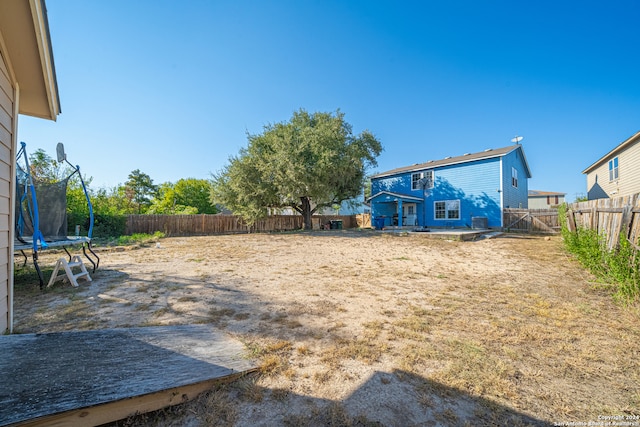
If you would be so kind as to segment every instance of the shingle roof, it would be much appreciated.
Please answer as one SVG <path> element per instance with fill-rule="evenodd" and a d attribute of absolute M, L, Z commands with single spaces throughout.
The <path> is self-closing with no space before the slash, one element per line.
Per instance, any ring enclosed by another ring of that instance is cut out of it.
<path fill-rule="evenodd" d="M 494 149 L 487 149 L 481 152 L 473 153 L 467 153 L 463 155 L 454 157 L 449 157 L 439 160 L 432 160 L 422 163 L 417 163 L 413 165 L 394 169 L 374 175 L 371 178 L 378 178 L 403 173 L 428 169 L 456 164 L 464 163 L 498 157 L 505 155 L 519 148 L 521 150 L 524 161 L 524 165 L 526 169 L 528 177 L 532 177 L 521 145 L 518 144 L 502 148 Z"/>
<path fill-rule="evenodd" d="M 530 197 L 534 197 L 555 196 L 563 196 L 567 194 L 565 193 L 558 192 L 544 191 L 532 190 L 528 190 L 528 196 Z"/>

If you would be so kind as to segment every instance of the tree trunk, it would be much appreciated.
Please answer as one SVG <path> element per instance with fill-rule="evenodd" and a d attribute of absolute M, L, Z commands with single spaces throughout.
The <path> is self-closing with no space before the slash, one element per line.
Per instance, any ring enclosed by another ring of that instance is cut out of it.
<path fill-rule="evenodd" d="M 311 204 L 309 199 L 306 195 L 301 198 L 301 213 L 303 217 L 304 225 L 304 230 L 312 230 L 312 218 L 311 220 L 312 215 Z"/>

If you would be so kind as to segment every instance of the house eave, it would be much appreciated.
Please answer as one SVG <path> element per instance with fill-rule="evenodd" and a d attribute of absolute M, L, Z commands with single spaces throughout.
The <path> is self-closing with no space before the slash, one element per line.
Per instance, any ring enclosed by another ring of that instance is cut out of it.
<path fill-rule="evenodd" d="M 425 201 L 422 198 L 414 196 L 386 191 L 381 191 L 365 200 L 369 203 L 374 199 L 380 196 L 385 195 L 394 198 L 400 199 L 404 201 L 413 202 L 421 202 Z"/>
<path fill-rule="evenodd" d="M 19 113 L 44 119 L 55 120 L 61 111 L 57 82 L 46 9 L 44 0 L 13 0 L 9 1 L 0 1 L 0 29 L 3 42 L 3 48 L 8 52 L 5 59 L 9 62 L 11 76 L 19 88 L 20 94 Z"/>
<path fill-rule="evenodd" d="M 633 135 L 618 145 L 591 165 L 581 172 L 586 175 L 599 167 L 604 163 L 614 156 L 635 143 L 640 141 L 640 130 Z"/>

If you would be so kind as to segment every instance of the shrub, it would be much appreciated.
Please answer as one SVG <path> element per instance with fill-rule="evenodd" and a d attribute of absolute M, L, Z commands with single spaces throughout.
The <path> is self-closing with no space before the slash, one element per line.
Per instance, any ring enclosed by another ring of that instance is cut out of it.
<path fill-rule="evenodd" d="M 127 217 L 124 215 L 109 214 L 105 215 L 101 214 L 96 214 L 94 217 L 93 237 L 105 238 L 116 237 L 125 234 Z M 88 228 L 88 218 L 84 226 Z"/>
<path fill-rule="evenodd" d="M 157 231 L 152 235 L 144 233 L 135 233 L 129 236 L 125 235 L 122 235 L 117 238 L 115 242 L 118 245 L 144 244 L 151 242 L 155 242 L 161 238 L 165 237 L 164 233 Z"/>
<path fill-rule="evenodd" d="M 635 249 L 623 234 L 621 235 L 619 245 L 611 251 L 607 249 L 605 239 L 594 230 L 578 227 L 574 233 L 570 231 L 565 221 L 561 221 L 563 241 L 567 250 L 576 255 L 576 258 L 600 280 L 613 284 L 616 289 L 613 297 L 624 303 L 630 303 L 640 298 L 640 261 L 637 256 Z M 563 205 L 559 210 L 560 218 L 566 218 L 567 206 Z"/>

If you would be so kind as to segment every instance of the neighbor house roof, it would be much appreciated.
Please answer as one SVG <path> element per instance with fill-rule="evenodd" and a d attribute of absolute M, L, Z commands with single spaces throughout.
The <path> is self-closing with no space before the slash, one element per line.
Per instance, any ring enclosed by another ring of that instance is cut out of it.
<path fill-rule="evenodd" d="M 603 163 L 616 154 L 620 153 L 622 151 L 637 142 L 640 142 L 640 130 L 633 135 L 621 143 L 605 155 L 599 159 L 594 163 L 581 172 L 584 174 L 586 174 L 596 169 Z"/>
<path fill-rule="evenodd" d="M 532 190 L 528 190 L 528 196 L 531 197 L 536 197 L 557 196 L 562 196 L 566 195 L 566 193 L 556 192 L 544 191 Z"/>
<path fill-rule="evenodd" d="M 9 72 L 13 80 L 17 82 L 19 93 L 19 113 L 36 117 L 54 120 L 61 111 L 46 9 L 44 0 L 0 0 L 0 7 L 0 51 L 8 52 L 5 60 L 9 65 Z"/>
<path fill-rule="evenodd" d="M 460 156 L 453 157 L 449 157 L 439 160 L 431 160 L 423 163 L 419 163 L 409 166 L 398 168 L 377 174 L 371 177 L 376 178 L 395 175 L 408 172 L 419 171 L 439 167 L 465 163 L 503 156 L 519 149 L 521 152 L 527 175 L 530 179 L 531 173 L 521 144 L 518 144 L 502 148 L 494 149 L 487 149 L 481 152 L 475 153 L 467 153 Z"/>

